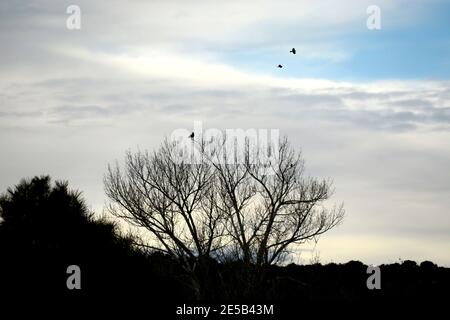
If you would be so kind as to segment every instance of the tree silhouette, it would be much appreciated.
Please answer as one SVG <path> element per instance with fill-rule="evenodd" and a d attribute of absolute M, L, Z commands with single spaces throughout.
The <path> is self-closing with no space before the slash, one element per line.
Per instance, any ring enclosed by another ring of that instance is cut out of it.
<path fill-rule="evenodd" d="M 305 177 L 302 157 L 290 147 L 287 139 L 280 141 L 278 150 L 279 159 L 269 164 L 256 154 L 247 141 L 242 151 L 241 162 L 229 161 L 230 154 L 223 152 L 226 141 L 218 139 L 211 143 L 200 139 L 191 142 L 198 152 L 196 157 L 179 158 L 180 149 L 176 142 L 164 141 L 160 148 L 152 153 L 145 152 L 127 153 L 123 172 L 118 166 L 109 166 L 105 179 L 105 190 L 111 201 L 109 209 L 112 214 L 148 231 L 148 235 L 140 245 L 175 256 L 193 274 L 198 265 L 212 257 L 224 260 L 241 260 L 248 265 L 266 266 L 282 261 L 291 245 L 315 239 L 341 222 L 345 213 L 341 205 L 327 210 L 323 204 L 332 194 L 331 181 Z"/>
<path fill-rule="evenodd" d="M 95 295 L 110 296 L 121 295 L 138 288 L 143 289 L 159 284 L 160 289 L 151 294 L 154 298 L 172 296 L 176 291 L 168 280 L 165 284 L 166 292 L 162 285 L 163 277 L 156 277 L 151 273 L 153 260 L 135 247 L 133 238 L 122 236 L 115 224 L 103 219 L 95 218 L 93 213 L 89 211 L 82 198 L 80 192 L 69 190 L 67 182 L 57 182 L 52 184 L 49 176 L 42 176 L 22 181 L 0 197 L 0 216 L 3 220 L 0 226 L 0 287 L 2 292 L 20 296 L 48 294 L 62 296 L 90 296 Z M 82 289 L 78 292 L 68 290 L 66 285 L 67 269 L 69 265 L 77 265 L 81 268 Z M 155 257 L 159 264 L 167 264 L 165 257 Z"/>

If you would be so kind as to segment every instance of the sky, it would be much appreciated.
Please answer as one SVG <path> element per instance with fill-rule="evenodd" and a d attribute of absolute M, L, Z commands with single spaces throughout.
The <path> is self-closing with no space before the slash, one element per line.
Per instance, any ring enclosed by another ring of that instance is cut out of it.
<path fill-rule="evenodd" d="M 201 121 L 204 128 L 279 129 L 304 156 L 308 175 L 333 179 L 335 190 L 332 201 L 345 203 L 346 215 L 344 223 L 323 236 L 318 243 L 300 247 L 294 262 L 308 263 L 312 253 L 324 263 L 357 260 L 370 264 L 391 263 L 409 259 L 418 261 L 431 260 L 441 265 L 450 265 L 450 1 L 352 1 L 297 0 L 267 1 L 246 0 L 208 1 L 153 0 L 149 1 L 41 1 L 1 0 L 0 6 L 0 190 L 4 191 L 22 178 L 45 174 L 68 181 L 72 187 L 82 190 L 89 206 L 100 214 L 107 200 L 103 188 L 103 178 L 109 162 L 122 161 L 127 150 L 154 149 L 176 129 L 193 130 L 194 121 Z M 379 6 L 381 15 L 381 29 L 372 30 L 367 27 L 369 5 Z M 81 11 L 81 29 L 68 29 L 69 5 L 77 5 Z M 298 50 L 296 56 L 290 53 L 292 46 Z"/>

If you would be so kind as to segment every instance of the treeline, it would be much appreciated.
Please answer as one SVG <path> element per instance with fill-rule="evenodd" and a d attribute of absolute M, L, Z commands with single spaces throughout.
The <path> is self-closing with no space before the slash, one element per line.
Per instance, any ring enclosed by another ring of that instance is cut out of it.
<path fill-rule="evenodd" d="M 97 217 L 89 211 L 80 193 L 70 190 L 66 182 L 52 182 L 48 175 L 21 181 L 18 185 L 7 190 L 0 199 L 0 288 L 2 296 L 38 298 L 47 297 L 67 298 L 78 297 L 118 299 L 145 299 L 149 301 L 192 301 L 199 298 L 195 284 L 200 284 L 202 288 L 201 299 L 211 301 L 261 300 L 266 301 L 324 301 L 328 300 L 357 301 L 390 301 L 400 299 L 430 299 L 439 300 L 447 297 L 450 286 L 450 269 L 440 267 L 428 261 L 417 264 L 412 261 L 381 266 L 381 290 L 368 290 L 366 283 L 368 277 L 366 265 L 354 260 L 345 264 L 269 266 L 264 267 L 246 264 L 241 261 L 220 263 L 212 258 L 205 258 L 192 273 L 187 272 L 178 261 L 164 254 L 143 250 L 135 245 L 138 239 L 123 234 L 113 222 Z M 80 266 L 81 274 L 81 289 L 70 289 L 67 285 L 68 273 L 67 268 L 72 265 Z"/>

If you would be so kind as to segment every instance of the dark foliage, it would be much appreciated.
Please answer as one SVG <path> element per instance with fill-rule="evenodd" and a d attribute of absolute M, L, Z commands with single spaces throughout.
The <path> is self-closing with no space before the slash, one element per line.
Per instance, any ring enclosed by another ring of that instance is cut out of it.
<path fill-rule="evenodd" d="M 351 261 L 345 264 L 269 266 L 264 267 L 236 261 L 219 264 L 214 259 L 204 257 L 200 260 L 191 262 L 195 264 L 194 273 L 187 273 L 176 260 L 160 253 L 146 253 L 135 247 L 132 238 L 122 236 L 113 223 L 93 217 L 82 200 L 80 193 L 69 190 L 67 183 L 57 182 L 53 185 L 49 177 L 36 177 L 28 181 L 23 181 L 0 198 L 0 214 L 3 221 L 0 226 L 0 294 L 23 299 L 24 295 L 33 298 L 53 297 L 64 298 L 84 297 L 96 299 L 107 298 L 111 301 L 146 301 L 154 304 L 158 301 L 191 301 L 198 296 L 192 283 L 200 284 L 202 293 L 201 298 L 210 301 L 299 301 L 303 303 L 329 301 L 357 302 L 372 301 L 424 300 L 429 299 L 437 301 L 447 299 L 450 286 L 450 269 L 439 267 L 428 260 L 418 265 L 412 261 L 381 266 L 382 290 L 367 290 L 367 266 L 357 261 Z M 68 290 L 66 286 L 67 267 L 74 264 L 79 265 L 82 271 L 82 290 Z"/>
<path fill-rule="evenodd" d="M 9 189 L 0 199 L 0 213 L 3 221 L 0 227 L 0 286 L 2 293 L 11 296 L 21 296 L 26 295 L 40 297 L 44 294 L 57 297 L 80 295 L 91 297 L 102 295 L 113 296 L 132 293 L 139 290 L 161 299 L 175 296 L 181 290 L 174 290 L 171 272 L 178 273 L 169 258 L 157 257 L 157 263 L 140 251 L 133 247 L 131 238 L 121 237 L 114 224 L 103 220 L 95 219 L 84 203 L 79 192 L 70 191 L 66 182 L 57 182 L 52 186 L 49 176 L 36 177 L 29 181 L 23 181 L 13 189 Z M 66 284 L 68 265 L 78 265 L 82 273 L 81 282 L 82 290 L 68 290 Z M 158 292 L 148 290 L 158 285 Z"/>

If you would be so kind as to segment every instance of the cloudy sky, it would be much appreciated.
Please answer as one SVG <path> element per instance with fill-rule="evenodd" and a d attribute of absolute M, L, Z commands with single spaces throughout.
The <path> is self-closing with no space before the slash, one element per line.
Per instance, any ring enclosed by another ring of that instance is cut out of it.
<path fill-rule="evenodd" d="M 305 156 L 307 173 L 315 176 L 333 178 L 336 191 L 333 200 L 345 203 L 347 216 L 343 225 L 324 236 L 314 248 L 323 262 L 342 262 L 355 259 L 374 264 L 394 262 L 400 259 L 431 260 L 450 267 L 450 3 L 446 1 L 363 1 L 323 1 L 295 0 L 273 1 L 240 0 L 216 1 L 207 0 L 91 1 L 43 1 L 1 0 L 0 8 L 0 191 L 15 184 L 22 178 L 42 174 L 69 181 L 72 187 L 81 189 L 92 209 L 102 212 L 105 200 L 102 180 L 108 163 L 123 159 L 125 150 L 153 149 L 176 128 L 192 130 L 194 121 L 202 121 L 204 128 L 257 128 L 280 129 Z M 81 8 L 81 30 L 71 30 L 66 27 L 67 7 L 74 4 Z M 381 30 L 369 30 L 366 25 L 368 6 L 374 4 L 381 8 Z M 307 263 L 309 251 L 304 251 L 300 257 Z M 298 55 L 288 53 L 293 46 Z"/>

